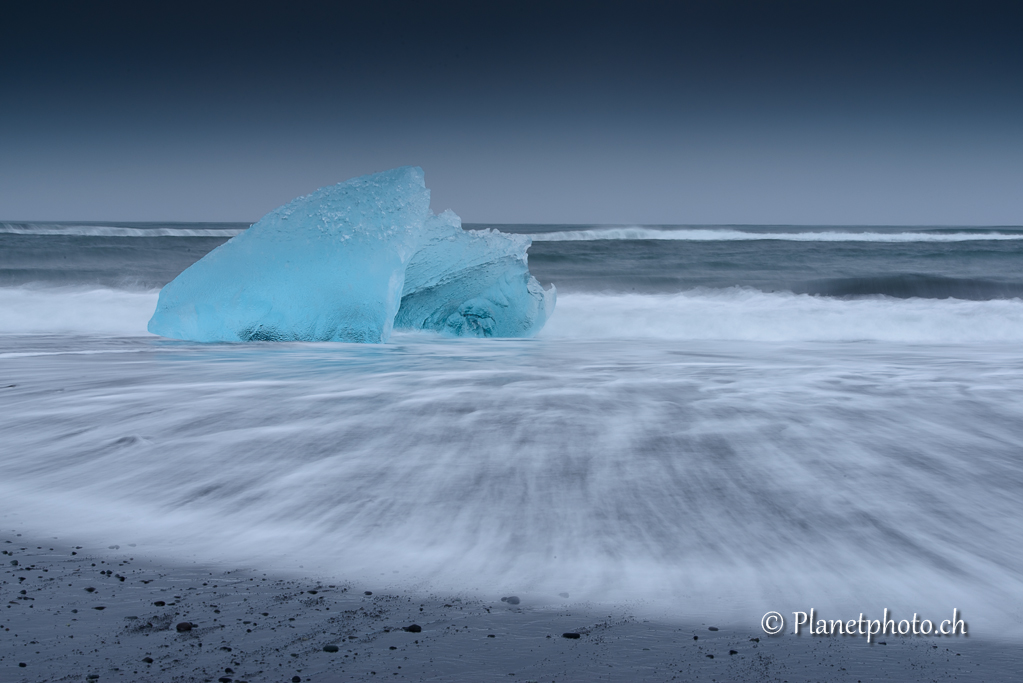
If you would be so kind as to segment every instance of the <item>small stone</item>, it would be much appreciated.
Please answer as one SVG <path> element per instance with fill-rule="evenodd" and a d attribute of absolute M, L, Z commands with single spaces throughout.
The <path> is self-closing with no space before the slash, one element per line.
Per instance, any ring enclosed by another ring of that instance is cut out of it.
<path fill-rule="evenodd" d="M 96 591 L 97 590 L 93 587 L 86 587 L 84 590 L 91 593 Z"/>
<path fill-rule="evenodd" d="M 335 653 L 339 651 L 338 645 L 328 644 L 323 647 L 323 651 L 330 653 Z"/>
<path fill-rule="evenodd" d="M 365 590 L 364 595 L 369 596 L 371 596 L 373 593 L 370 591 L 366 591 Z"/>
<path fill-rule="evenodd" d="M 221 677 L 218 679 L 218 683 L 232 683 L 233 679 L 229 677 L 223 676 L 225 677 Z"/>
<path fill-rule="evenodd" d="M 307 591 L 309 594 L 313 594 L 314 595 L 318 593 L 318 591 L 316 590 L 311 590 Z"/>
<path fill-rule="evenodd" d="M 165 601 L 159 600 L 160 601 L 155 601 L 153 604 L 158 607 L 162 607 L 166 605 Z"/>
<path fill-rule="evenodd" d="M 18 560 L 11 560 L 10 564 L 13 566 L 18 566 L 19 564 Z M 20 664 L 20 666 L 27 666 L 24 664 Z"/>
<path fill-rule="evenodd" d="M 27 663 L 22 662 L 17 665 L 22 668 L 27 667 Z"/>
<path fill-rule="evenodd" d="M 509 597 L 502 600 L 504 600 L 509 604 L 513 605 L 517 605 L 521 602 L 519 597 L 515 596 L 511 596 Z"/>
<path fill-rule="evenodd" d="M 292 683 L 301 683 L 301 679 L 300 677 L 296 675 L 291 679 Z"/>
<path fill-rule="evenodd" d="M 142 659 L 143 662 L 148 664 L 152 664 L 154 660 L 150 657 L 146 657 Z"/>
<path fill-rule="evenodd" d="M 694 641 L 697 641 L 698 640 L 698 636 L 694 635 L 693 638 Z"/>
<path fill-rule="evenodd" d="M 403 628 L 404 631 L 414 633 L 419 633 L 422 631 L 422 627 L 416 624 L 412 624 Z"/>
<path fill-rule="evenodd" d="M 735 650 L 729 650 L 729 654 L 732 655 L 738 654 L 739 653 Z"/>
<path fill-rule="evenodd" d="M 711 654 L 707 654 L 706 657 L 710 659 L 714 659 L 714 656 Z"/>
<path fill-rule="evenodd" d="M 714 626 L 710 627 L 707 630 L 715 632 L 719 631 L 720 630 L 716 627 L 712 627 Z"/>
<path fill-rule="evenodd" d="M 578 639 L 582 636 L 581 635 L 580 633 L 572 632 L 567 632 L 562 634 L 563 639 L 564 638 L 571 639 Z"/>
<path fill-rule="evenodd" d="M 179 632 L 187 632 L 192 630 L 193 626 L 190 622 L 181 622 L 176 625 L 176 630 Z"/>
<path fill-rule="evenodd" d="M 96 606 L 92 608 L 99 611 L 105 610 L 105 606 Z"/>
<path fill-rule="evenodd" d="M 496 638 L 496 635 L 494 634 L 488 634 L 487 637 L 490 638 Z"/>

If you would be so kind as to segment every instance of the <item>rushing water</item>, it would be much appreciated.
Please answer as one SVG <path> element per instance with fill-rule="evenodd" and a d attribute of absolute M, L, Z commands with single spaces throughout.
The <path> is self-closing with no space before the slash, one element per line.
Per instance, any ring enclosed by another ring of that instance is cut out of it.
<path fill-rule="evenodd" d="M 889 609 L 943 619 L 958 607 L 976 633 L 1019 633 L 1023 575 L 1023 229 L 498 226 L 536 235 L 529 266 L 540 281 L 558 284 L 558 307 L 544 331 L 533 340 L 451 340 L 424 334 L 397 334 L 388 345 L 286 344 L 201 345 L 158 339 L 144 330 L 161 284 L 245 225 L 2 225 L 0 233 L 0 506 L 5 524 L 52 535 L 77 534 L 111 543 L 135 543 L 169 559 L 225 560 L 434 588 L 643 602 L 682 616 L 705 615 L 755 624 L 766 609 L 827 611 L 836 619 Z"/>

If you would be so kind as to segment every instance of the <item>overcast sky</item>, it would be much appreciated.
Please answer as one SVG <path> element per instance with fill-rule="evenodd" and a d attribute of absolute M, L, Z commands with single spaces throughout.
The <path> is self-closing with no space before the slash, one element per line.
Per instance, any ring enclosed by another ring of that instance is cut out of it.
<path fill-rule="evenodd" d="M 275 10 L 217 3 L 45 4 L 5 9 L 0 35 L 0 220 L 253 220 L 293 197 L 351 177 L 406 164 L 423 166 L 436 212 L 450 207 L 467 222 L 869 224 L 1023 224 L 1023 45 L 1020 3 L 948 2 L 713 2 L 690 3 L 560 3 L 543 2 L 401 3 L 283 3 Z"/>

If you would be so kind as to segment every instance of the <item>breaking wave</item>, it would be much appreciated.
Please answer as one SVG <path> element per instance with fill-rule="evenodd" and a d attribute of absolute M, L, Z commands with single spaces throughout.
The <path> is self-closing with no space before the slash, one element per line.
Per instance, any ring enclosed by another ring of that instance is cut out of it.
<path fill-rule="evenodd" d="M 557 311 L 538 338 L 552 340 L 723 340 L 781 342 L 810 341 L 885 341 L 919 343 L 1023 342 L 1023 299 L 970 300 L 878 297 L 850 299 L 733 287 L 724 289 L 699 289 L 673 294 L 602 294 L 570 293 L 560 296 Z M 145 326 L 156 305 L 158 292 L 84 287 L 22 287 L 0 288 L 0 334 L 67 334 L 104 337 L 151 337 Z"/>
<path fill-rule="evenodd" d="M 1023 240 L 1023 232 L 996 232 L 988 230 L 981 232 L 862 232 L 852 231 L 758 232 L 733 229 L 677 229 L 642 227 L 609 227 L 534 233 L 529 234 L 533 241 L 541 242 L 562 241 L 633 240 L 723 241 L 740 241 L 769 240 L 819 242 L 954 242 L 1000 240 Z"/>
<path fill-rule="evenodd" d="M 8 234 L 50 236 L 122 237 L 230 237 L 241 233 L 248 228 L 232 227 L 201 228 L 165 227 L 129 227 L 94 225 L 72 225 L 25 223 L 0 223 L 0 234 Z"/>

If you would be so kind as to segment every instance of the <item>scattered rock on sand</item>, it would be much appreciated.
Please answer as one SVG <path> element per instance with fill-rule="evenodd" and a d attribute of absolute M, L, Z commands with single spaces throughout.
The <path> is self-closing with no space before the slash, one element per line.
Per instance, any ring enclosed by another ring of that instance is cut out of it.
<path fill-rule="evenodd" d="M 404 631 L 414 633 L 419 633 L 422 631 L 422 627 L 416 624 L 412 624 L 403 628 Z"/>
<path fill-rule="evenodd" d="M 581 635 L 580 633 L 572 632 L 567 632 L 562 634 L 563 639 L 564 638 L 571 639 L 578 639 L 582 636 Z"/>
<path fill-rule="evenodd" d="M 517 605 L 521 602 L 519 597 L 515 596 L 508 597 L 502 597 L 500 601 L 513 605 Z"/>
<path fill-rule="evenodd" d="M 323 651 L 330 653 L 336 653 L 340 650 L 337 645 L 330 644 L 323 646 Z"/>
<path fill-rule="evenodd" d="M 189 622 L 181 622 L 176 625 L 176 630 L 179 632 L 187 632 L 192 630 L 193 624 Z"/>

